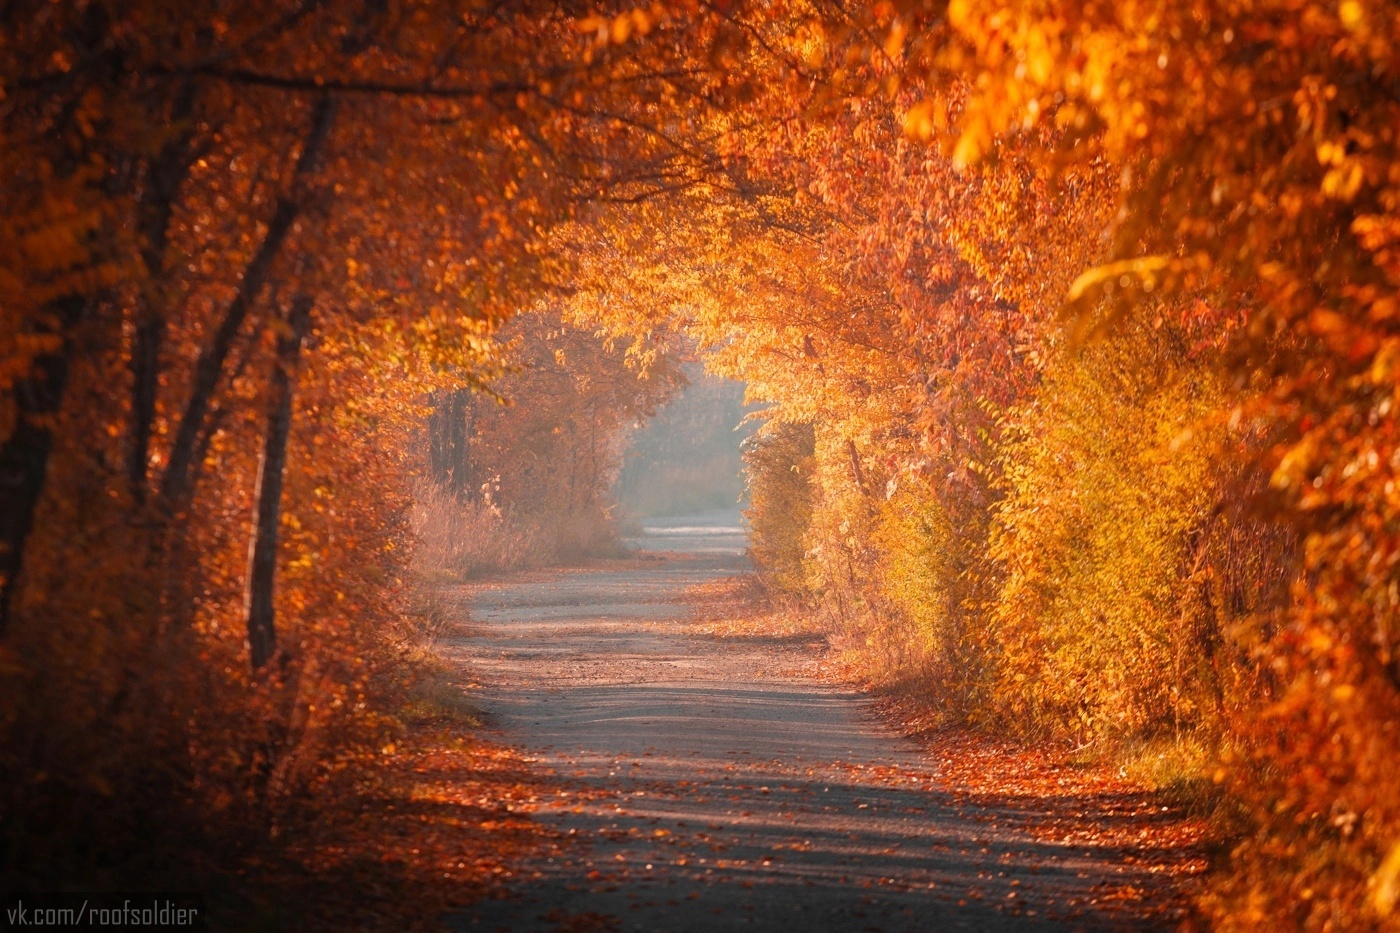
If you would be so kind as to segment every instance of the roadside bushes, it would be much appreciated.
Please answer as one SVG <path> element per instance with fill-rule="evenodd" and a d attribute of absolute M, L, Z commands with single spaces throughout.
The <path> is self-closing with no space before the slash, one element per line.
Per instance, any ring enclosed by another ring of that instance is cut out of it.
<path fill-rule="evenodd" d="M 277 592 L 279 653 L 262 672 L 249 670 L 242 613 L 250 505 L 257 479 L 258 418 L 229 417 L 213 442 L 209 468 L 219 483 L 194 498 L 178 527 L 165 526 L 126 497 L 122 476 L 110 470 L 121 441 L 104 427 L 123 416 L 119 400 L 95 389 L 61 416 L 50 481 L 64 492 L 42 501 L 29 571 L 0 658 L 0 824 L 5 828 L 0 874 L 12 886 L 200 883 L 299 818 L 300 806 L 377 756 L 396 728 L 391 716 L 402 682 L 402 651 L 413 638 L 404 612 L 401 556 L 409 546 L 405 496 L 398 490 L 407 438 L 396 412 L 413 410 L 408 398 L 390 391 L 354 412 L 336 403 L 365 376 L 363 370 L 314 366 L 303 371 L 299 398 L 305 403 L 292 435 Z M 319 335 L 326 355 L 335 354 L 340 335 L 328 328 Z M 103 373 L 83 371 L 79 391 Z M 188 854 L 172 867 L 171 852 Z"/>
<path fill-rule="evenodd" d="M 970 609 L 979 577 L 964 571 L 986 538 L 957 525 L 930 478 L 919 470 L 890 470 L 872 456 L 862 456 L 846 422 L 770 423 L 749 443 L 745 457 L 751 504 L 746 514 L 750 525 L 751 554 L 769 591 L 810 602 L 826 620 L 845 664 L 880 690 L 929 699 L 939 714 L 953 719 L 977 717 L 976 704 L 982 693 L 986 639 Z"/>
<path fill-rule="evenodd" d="M 1224 500 L 1241 492 L 1241 468 L 1224 455 L 1232 433 L 1217 415 L 1230 397 L 1212 354 L 1191 353 L 1186 333 L 1169 324 L 1130 323 L 1108 338 L 1059 354 L 1032 401 L 1008 414 L 1000 454 L 1003 497 L 996 507 L 990 555 L 1003 579 L 988 614 L 998 660 L 992 688 L 999 719 L 1018 731 L 1086 742 L 1104 738 L 1176 736 L 1207 726 L 1218 735 L 1224 699 L 1237 700 L 1243 654 L 1230 635 L 1258 607 L 1249 583 L 1224 563 L 1234 550 L 1219 529 Z"/>
<path fill-rule="evenodd" d="M 806 597 L 828 620 L 840 649 L 858 675 L 880 689 L 917 699 L 944 721 L 980 723 L 1028 736 L 1083 743 L 1191 742 L 1217 746 L 1268 697 L 1270 684 L 1254 655 L 1296 572 L 1292 532 L 1260 516 L 1268 493 L 1263 473 L 1239 452 L 1262 447 L 1262 439 L 1224 417 L 1237 393 L 1222 374 L 1219 346 L 1161 317 L 1127 322 L 1111 335 L 1076 346 L 1052 347 L 1041 380 L 1026 400 L 1003 410 L 968 483 L 954 483 L 892 431 L 866 435 L 862 454 L 842 421 L 769 425 L 748 451 L 753 555 L 770 587 Z"/>
<path fill-rule="evenodd" d="M 411 527 L 419 543 L 414 553 L 414 565 L 430 586 L 449 580 L 465 579 L 491 572 L 506 572 L 548 565 L 554 555 L 540 527 L 511 519 L 494 501 L 479 498 L 463 499 L 434 483 L 425 481 L 415 488 Z"/>
<path fill-rule="evenodd" d="M 750 552 L 770 589 L 788 594 L 804 592 L 805 586 L 804 561 L 808 528 L 811 522 L 815 441 L 814 429 L 812 424 L 771 422 L 747 441 L 743 453 L 750 504 L 745 513 L 750 525 Z"/>
<path fill-rule="evenodd" d="M 860 632 L 845 639 L 846 653 L 867 678 L 890 692 L 929 698 L 941 719 L 977 719 L 985 664 L 985 633 L 980 631 L 971 612 L 973 576 L 962 571 L 970 555 L 968 545 L 982 540 L 980 529 L 959 528 L 927 475 L 912 472 L 884 485 L 887 493 L 871 512 L 869 567 L 853 583 L 859 581 L 869 612 Z"/>

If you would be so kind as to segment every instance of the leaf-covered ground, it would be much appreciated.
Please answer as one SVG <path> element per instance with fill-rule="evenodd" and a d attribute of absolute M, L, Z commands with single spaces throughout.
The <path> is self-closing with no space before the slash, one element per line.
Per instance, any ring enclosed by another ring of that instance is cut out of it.
<path fill-rule="evenodd" d="M 253 855 L 243 860 L 242 881 L 213 899 L 218 928 L 236 930 L 393 930 L 440 929 L 443 914 L 495 891 L 512 879 L 524 857 L 558 842 L 557 833 L 530 816 L 541 800 L 554 794 L 554 786 L 507 746 L 478 734 L 481 730 L 446 720 L 417 723 L 366 775 L 358 786 L 329 787 L 316 807 L 282 830 L 282 837 L 265 846 L 267 856 Z"/>
<path fill-rule="evenodd" d="M 927 711 L 855 691 L 812 623 L 798 614 L 761 611 L 727 536 L 694 533 L 649 542 L 667 552 L 560 574 L 534 573 L 462 590 L 476 615 L 450 649 L 452 688 L 486 710 L 493 729 L 450 715 L 420 715 L 356 782 L 327 788 L 312 816 L 287 824 L 268 857 L 247 859 L 241 893 L 214 900 L 228 929 L 684 930 L 773 928 L 786 924 L 833 930 L 1157 928 L 1193 924 L 1189 903 L 1211 843 L 1207 824 L 1110 770 L 1085 766 L 1054 750 L 995 741 L 987 736 L 927 727 Z"/>
<path fill-rule="evenodd" d="M 1219 843 L 1218 829 L 1196 811 L 1210 809 L 1199 800 L 1156 793 L 1107 766 L 1089 764 L 1061 746 L 1002 741 L 982 732 L 940 727 L 932 704 L 882 695 L 873 704 L 882 720 L 919 743 L 938 764 L 937 786 L 947 794 L 945 804 L 953 812 L 987 828 L 977 847 L 1007 828 L 1036 843 L 1035 849 L 1001 854 L 1007 862 L 1037 873 L 1035 851 L 1042 846 L 1061 856 L 1079 851 L 1086 860 L 1115 862 L 1112 873 L 1097 878 L 1092 885 L 1046 906 L 1048 915 L 1077 922 L 1193 928 L 1199 924 L 1193 903 Z M 705 633 L 723 639 L 767 635 L 786 639 L 822 638 L 812 616 L 766 602 L 751 576 L 733 576 L 698 586 L 686 594 Z M 807 669 L 810 675 L 834 683 L 860 682 L 859 672 L 832 651 L 814 654 Z M 966 894 L 973 900 L 985 897 L 981 886 L 971 885 Z M 1004 909 L 1027 911 L 1024 897 Z"/>
<path fill-rule="evenodd" d="M 1156 928 L 1187 921 L 1190 879 L 1205 868 L 1206 827 L 1117 775 L 1074 765 L 1056 756 L 949 732 L 911 737 L 890 719 L 893 711 L 831 678 L 823 641 L 799 625 L 743 623 L 732 578 L 745 570 L 736 534 L 710 522 L 655 528 L 649 545 L 663 560 L 578 571 L 459 594 L 471 603 L 475 629 L 451 650 L 496 725 L 553 784 L 523 803 L 557 840 L 520 852 L 507 883 L 447 921 L 452 928 L 497 930 L 806 928 L 843 930 Z"/>

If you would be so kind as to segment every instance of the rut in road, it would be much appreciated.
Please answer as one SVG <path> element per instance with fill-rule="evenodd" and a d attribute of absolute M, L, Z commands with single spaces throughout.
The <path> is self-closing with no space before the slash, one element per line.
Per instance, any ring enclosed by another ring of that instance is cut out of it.
<path fill-rule="evenodd" d="M 568 841 L 523 869 L 506 898 L 483 901 L 448 922 L 461 930 L 927 930 L 1120 929 L 1133 924 L 1135 914 L 1101 909 L 1106 890 L 1152 892 L 1164 886 L 1150 863 L 1128 848 L 1086 848 L 1072 840 L 1049 842 L 1026 821 L 1024 807 L 969 806 L 940 783 L 938 757 L 880 722 L 869 701 L 853 691 L 821 682 L 810 673 L 823 645 L 804 638 L 713 638 L 698 632 L 682 596 L 691 586 L 748 571 L 738 514 L 713 513 L 648 524 L 645 536 L 632 542 L 646 558 L 619 568 L 581 570 L 471 590 L 472 635 L 453 642 L 447 651 L 480 682 L 491 724 L 571 787 L 537 813 Z M 1110 806 L 1098 819 L 1125 819 Z"/>

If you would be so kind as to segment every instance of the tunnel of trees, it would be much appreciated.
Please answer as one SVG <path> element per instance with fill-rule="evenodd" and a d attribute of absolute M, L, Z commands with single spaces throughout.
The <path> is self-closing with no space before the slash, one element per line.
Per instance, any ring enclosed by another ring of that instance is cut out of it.
<path fill-rule="evenodd" d="M 1400 413 L 1400 12 L 1387 1 L 1018 3 L 689 0 L 670 4 L 349 0 L 14 1 L 0 4 L 0 808 L 7 877 L 117 878 L 130 841 L 152 825 L 186 849 L 263 836 L 388 748 L 422 581 L 414 550 L 435 552 L 443 574 L 571 559 L 617 547 L 615 482 L 630 433 L 683 389 L 686 359 L 743 384 L 761 422 L 745 451 L 752 550 L 768 590 L 861 635 L 870 682 L 924 698 L 945 722 L 1114 753 L 1132 744 L 1170 751 L 1234 803 L 1233 843 L 1201 906 L 1220 927 L 1393 928 L 1400 891 Z"/>

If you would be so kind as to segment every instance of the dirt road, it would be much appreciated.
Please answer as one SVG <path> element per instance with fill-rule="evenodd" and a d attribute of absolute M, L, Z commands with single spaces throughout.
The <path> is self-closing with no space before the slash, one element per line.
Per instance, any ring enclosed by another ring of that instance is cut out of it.
<path fill-rule="evenodd" d="M 810 676 L 821 646 L 806 640 L 712 638 L 698 633 L 681 595 L 692 585 L 747 570 L 738 515 L 719 513 L 650 524 L 635 546 L 652 558 L 621 569 L 575 570 L 527 582 L 477 588 L 471 595 L 472 636 L 454 641 L 449 652 L 478 680 L 491 724 L 561 778 L 563 790 L 536 813 L 571 840 L 523 871 L 509 898 L 483 902 L 449 921 L 455 929 L 709 931 L 744 930 L 990 930 L 1122 928 L 1128 915 L 1096 912 L 1094 892 L 1128 880 L 1151 886 L 1153 869 L 1123 850 L 1048 841 L 1025 821 L 1024 808 L 973 807 L 940 782 L 937 757 L 882 724 L 865 698 Z"/>

